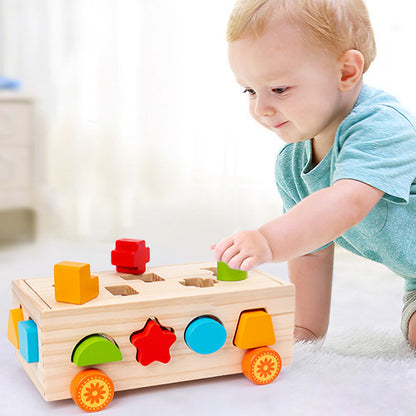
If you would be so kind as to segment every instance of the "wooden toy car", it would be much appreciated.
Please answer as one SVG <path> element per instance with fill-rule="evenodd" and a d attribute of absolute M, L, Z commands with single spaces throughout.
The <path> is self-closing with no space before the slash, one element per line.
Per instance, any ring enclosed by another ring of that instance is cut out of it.
<path fill-rule="evenodd" d="M 50 401 L 71 398 L 85 411 L 98 411 L 108 405 L 116 391 L 238 373 L 242 372 L 256 384 L 268 384 L 278 376 L 281 366 L 291 364 L 294 322 L 294 285 L 257 270 L 248 272 L 248 279 L 237 281 L 219 281 L 216 277 L 217 268 L 215 263 L 205 263 L 152 267 L 142 274 L 126 274 L 113 271 L 99 272 L 90 277 L 82 264 L 65 262 L 62 268 L 77 269 L 93 288 L 98 284 L 98 291 L 84 303 L 71 300 L 64 302 L 56 300 L 55 284 L 62 284 L 52 277 L 16 280 L 12 283 L 14 308 L 10 311 L 8 334 L 10 340 L 17 348 L 17 358 L 45 400 Z"/>

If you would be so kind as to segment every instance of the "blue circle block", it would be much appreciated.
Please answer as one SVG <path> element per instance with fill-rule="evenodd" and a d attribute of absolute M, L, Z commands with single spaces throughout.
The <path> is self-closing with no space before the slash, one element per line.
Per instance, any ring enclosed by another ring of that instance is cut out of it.
<path fill-rule="evenodd" d="M 201 316 L 192 321 L 185 330 L 185 341 L 189 348 L 200 354 L 210 354 L 219 350 L 225 343 L 227 335 L 225 328 L 219 321 L 207 316 Z"/>

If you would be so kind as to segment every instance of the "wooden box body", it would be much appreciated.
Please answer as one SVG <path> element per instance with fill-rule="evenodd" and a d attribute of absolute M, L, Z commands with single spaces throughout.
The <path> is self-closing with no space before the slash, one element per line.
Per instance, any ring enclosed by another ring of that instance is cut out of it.
<path fill-rule="evenodd" d="M 44 398 L 49 401 L 70 398 L 70 384 L 74 376 L 85 367 L 77 367 L 71 360 L 72 353 L 79 340 L 91 334 L 103 333 L 114 339 L 122 354 L 122 361 L 107 363 L 94 366 L 111 378 L 117 391 L 231 374 L 241 373 L 241 361 L 245 352 L 232 344 L 240 313 L 245 310 L 264 309 L 271 315 L 277 342 L 272 346 L 281 356 L 283 365 L 291 364 L 294 325 L 295 289 L 292 284 L 257 270 L 249 272 L 248 279 L 235 282 L 216 281 L 214 262 L 171 266 L 151 267 L 142 275 L 124 275 L 114 271 L 92 272 L 99 277 L 100 291 L 98 297 L 82 305 L 55 302 L 53 277 L 25 279 L 13 281 L 13 296 L 14 308 L 22 307 L 24 319 L 33 319 L 38 326 L 39 362 L 28 364 L 17 350 L 17 356 L 23 367 Z M 136 361 L 137 350 L 130 341 L 130 335 L 144 327 L 148 319 L 155 316 L 162 326 L 173 328 L 177 339 L 170 349 L 171 359 L 166 365 L 156 361 L 145 367 Z M 224 346 L 215 353 L 204 355 L 192 351 L 184 342 L 184 333 L 188 324 L 196 318 L 204 315 L 215 316 L 225 326 L 227 337 Z M 192 283 L 203 283 L 203 279 L 213 279 L 217 283 L 207 287 L 193 287 Z"/>

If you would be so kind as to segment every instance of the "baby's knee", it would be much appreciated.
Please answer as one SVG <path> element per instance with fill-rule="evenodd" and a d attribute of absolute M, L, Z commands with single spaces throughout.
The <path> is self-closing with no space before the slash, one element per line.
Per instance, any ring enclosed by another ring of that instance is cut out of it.
<path fill-rule="evenodd" d="M 326 333 L 326 330 L 325 332 L 321 334 L 322 331 L 318 332 L 319 331 L 313 331 L 307 328 L 300 326 L 295 325 L 295 329 L 294 334 L 295 342 L 311 342 L 316 341 L 325 337 Z"/>
<path fill-rule="evenodd" d="M 411 347 L 416 350 L 416 312 L 415 314 L 414 312 L 409 321 L 408 330 L 408 340 Z"/>

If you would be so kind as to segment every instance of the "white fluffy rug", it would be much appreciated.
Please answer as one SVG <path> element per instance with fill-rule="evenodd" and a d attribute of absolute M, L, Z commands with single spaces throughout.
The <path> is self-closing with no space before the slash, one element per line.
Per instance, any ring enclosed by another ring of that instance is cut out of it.
<path fill-rule="evenodd" d="M 410 416 L 416 414 L 416 356 L 403 339 L 399 329 L 402 289 L 402 280 L 381 266 L 358 258 L 340 250 L 336 258 L 331 321 L 327 337 L 323 345 L 295 344 L 293 365 L 284 368 L 276 382 L 266 386 L 255 386 L 239 375 L 117 393 L 113 402 L 101 413 L 107 415 L 135 414 L 148 415 L 260 415 L 347 415 Z M 0 354 L 0 384 L 2 400 L 0 415 L 28 414 L 32 415 L 43 414 L 75 415 L 82 414 L 71 400 L 49 403 L 44 402 L 15 359 L 13 348 L 7 341 L 7 314 L 11 304 L 10 281 L 17 278 L 51 275 L 53 264 L 63 260 L 88 262 L 94 270 L 110 269 L 109 253 L 113 243 L 88 244 L 84 243 L 52 242 L 41 244 L 0 248 L 1 315 Z M 176 247 L 176 252 L 159 250 L 152 258 L 152 265 L 212 260 L 209 252 L 184 251 Z M 285 277 L 286 271 L 285 265 L 267 265 L 264 270 Z"/>

